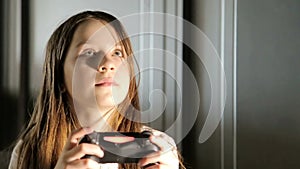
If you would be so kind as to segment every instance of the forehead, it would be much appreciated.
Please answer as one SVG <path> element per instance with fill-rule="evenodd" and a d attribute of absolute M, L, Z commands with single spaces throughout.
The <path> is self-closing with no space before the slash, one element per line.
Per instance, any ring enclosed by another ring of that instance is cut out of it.
<path fill-rule="evenodd" d="M 76 45 L 74 46 L 77 47 L 87 44 L 95 44 L 103 46 L 114 46 L 119 43 L 120 39 L 117 33 L 113 27 L 105 21 L 93 19 L 89 19 L 89 20 L 82 22 L 77 28 L 73 36 L 72 45 Z"/>

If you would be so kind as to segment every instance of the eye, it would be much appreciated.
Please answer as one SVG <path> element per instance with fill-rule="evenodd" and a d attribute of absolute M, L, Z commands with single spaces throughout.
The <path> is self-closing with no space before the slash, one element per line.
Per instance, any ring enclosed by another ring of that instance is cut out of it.
<path fill-rule="evenodd" d="M 114 55 L 119 57 L 123 57 L 123 53 L 122 50 L 117 49 L 117 50 L 114 51 Z"/>
<path fill-rule="evenodd" d="M 96 55 L 96 51 L 93 49 L 87 49 L 83 51 L 81 55 L 88 56 L 92 56 Z"/>

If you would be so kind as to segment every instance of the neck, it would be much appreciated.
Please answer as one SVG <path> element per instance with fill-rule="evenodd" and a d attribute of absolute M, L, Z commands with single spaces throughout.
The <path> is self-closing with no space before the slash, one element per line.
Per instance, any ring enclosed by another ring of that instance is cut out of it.
<path fill-rule="evenodd" d="M 108 120 L 112 114 L 115 110 L 115 108 L 113 107 L 102 108 L 100 109 L 98 108 L 84 107 L 77 106 L 76 109 L 76 114 L 79 121 L 82 127 L 90 127 L 94 130 L 99 132 L 112 131 L 114 131 L 108 123 Z"/>

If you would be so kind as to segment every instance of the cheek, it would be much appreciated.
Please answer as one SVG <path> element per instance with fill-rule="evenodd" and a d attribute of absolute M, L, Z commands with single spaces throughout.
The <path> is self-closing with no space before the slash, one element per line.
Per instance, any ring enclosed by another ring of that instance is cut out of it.
<path fill-rule="evenodd" d="M 120 81 L 124 84 L 124 88 L 127 89 L 128 92 L 130 81 L 130 72 L 129 67 L 127 63 L 122 64 L 119 68 L 119 71 L 117 71 L 117 76 L 121 77 L 120 78 Z"/>
<path fill-rule="evenodd" d="M 128 93 L 130 81 L 130 76 L 128 66 L 127 64 L 123 64 L 118 67 L 118 68 L 115 75 L 115 81 L 120 85 L 117 87 L 113 87 L 112 90 L 113 98 L 115 103 L 119 104 L 120 103 L 125 99 Z"/>
<path fill-rule="evenodd" d="M 79 104 L 79 103 L 85 105 L 88 103 L 94 103 L 94 95 L 95 97 L 94 90 L 94 85 L 95 73 L 94 69 L 90 67 L 86 64 L 86 60 L 83 58 L 78 58 L 75 62 L 70 61 L 66 62 L 64 68 L 64 74 L 65 84 L 68 92 L 72 98 L 74 103 Z"/>
<path fill-rule="evenodd" d="M 64 67 L 64 79 L 65 87 L 70 95 L 72 96 L 72 82 L 73 70 L 73 66 L 72 66 L 69 64 L 65 64 Z"/>
<path fill-rule="evenodd" d="M 73 99 L 75 99 L 78 101 L 92 101 L 94 98 L 94 89 L 95 77 L 96 73 L 95 70 L 87 65 L 85 60 L 80 58 L 81 59 L 77 59 L 72 76 L 72 83 L 71 81 L 72 87 Z"/>
<path fill-rule="evenodd" d="M 128 68 L 127 67 L 125 68 L 121 68 L 119 72 L 117 72 L 116 77 L 121 84 L 123 84 L 124 88 L 128 88 L 129 86 L 130 80 L 130 76 Z"/>

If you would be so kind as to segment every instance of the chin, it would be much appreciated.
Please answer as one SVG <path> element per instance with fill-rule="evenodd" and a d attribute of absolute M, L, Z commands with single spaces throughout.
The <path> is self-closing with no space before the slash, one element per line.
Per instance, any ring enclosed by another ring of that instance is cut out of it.
<path fill-rule="evenodd" d="M 114 102 L 114 100 L 110 99 L 102 100 L 104 99 L 97 99 L 97 103 L 100 110 L 104 110 L 103 109 L 107 110 L 118 106 L 119 103 L 118 102 Z"/>

